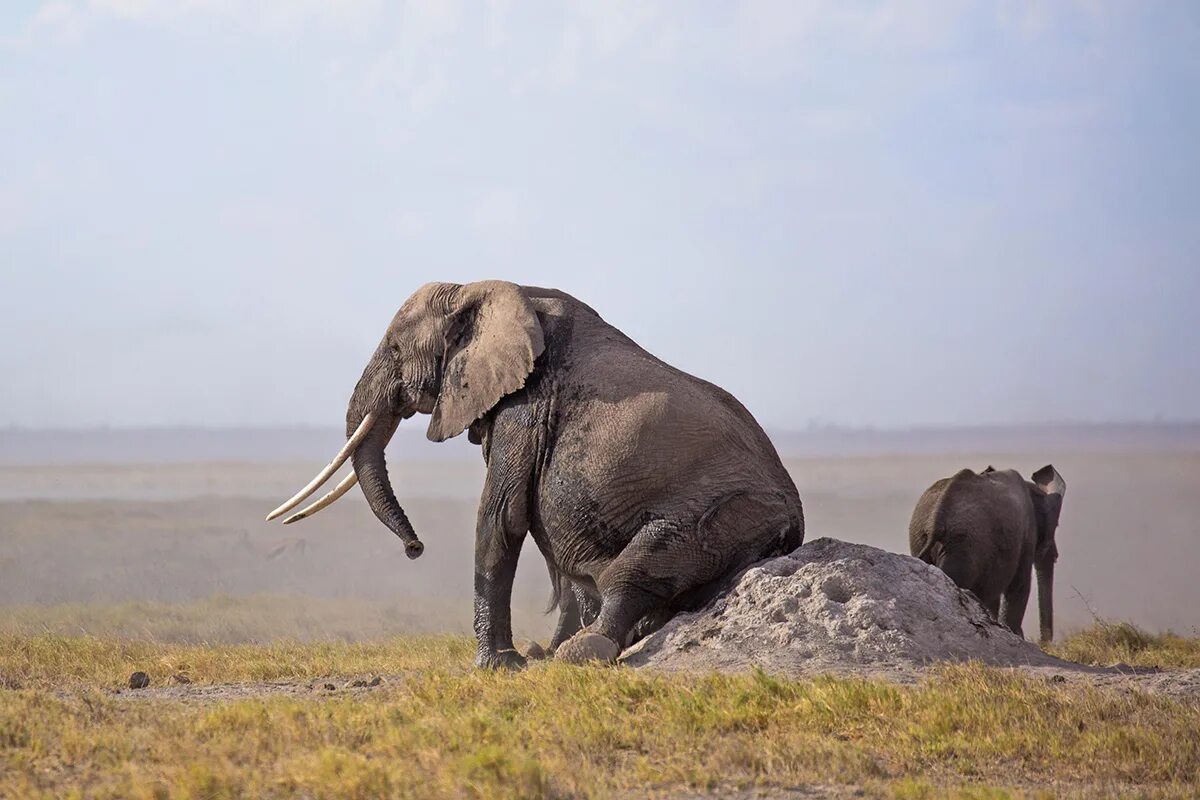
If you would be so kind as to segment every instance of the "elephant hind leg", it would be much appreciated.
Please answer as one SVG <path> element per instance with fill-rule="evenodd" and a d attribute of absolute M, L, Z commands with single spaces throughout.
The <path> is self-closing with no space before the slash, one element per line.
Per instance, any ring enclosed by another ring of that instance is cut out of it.
<path fill-rule="evenodd" d="M 654 520 L 644 525 L 619 555 L 595 578 L 600 597 L 599 612 L 594 621 L 565 643 L 558 651 L 559 658 L 573 662 L 596 659 L 613 660 L 635 635 L 646 632 L 637 630 L 643 620 L 647 620 L 647 630 L 663 619 L 661 612 L 672 597 L 688 587 L 686 565 L 696 557 L 695 536 L 663 520 Z"/>
<path fill-rule="evenodd" d="M 1026 610 L 1031 588 L 1030 568 L 1026 567 L 1018 572 L 1018 576 L 1005 591 L 1001 600 L 998 619 L 1014 633 L 1024 638 L 1022 625 Z"/>
<path fill-rule="evenodd" d="M 664 599 L 653 592 L 628 582 L 612 584 L 602 590 L 599 614 L 593 623 L 579 631 L 558 648 L 556 654 L 558 658 L 571 663 L 579 663 L 595 660 L 613 662 L 618 657 L 622 648 L 628 643 L 636 625 L 664 605 Z"/>
<path fill-rule="evenodd" d="M 779 551 L 781 547 L 795 549 L 802 536 L 802 529 L 783 499 L 775 495 L 762 495 L 740 492 L 719 499 L 698 521 L 685 527 L 666 520 L 654 520 L 644 525 L 615 559 L 595 579 L 601 600 L 599 617 L 580 634 L 598 634 L 624 646 L 635 626 L 645 618 L 644 635 L 671 617 L 673 600 L 694 593 L 703 598 L 704 590 L 755 561 Z"/>
<path fill-rule="evenodd" d="M 657 631 L 671 619 L 675 613 L 672 609 L 665 605 L 659 605 L 641 618 L 634 626 L 627 638 L 626 647 L 631 646 L 647 636 Z"/>
<path fill-rule="evenodd" d="M 654 520 L 643 526 L 624 549 L 597 578 L 600 601 L 599 613 L 586 630 L 605 637 L 622 646 L 626 645 L 635 626 L 649 615 L 656 615 L 681 588 L 681 566 L 687 548 L 684 543 L 691 537 L 666 520 Z"/>
<path fill-rule="evenodd" d="M 975 566 L 972 553 L 957 551 L 943 547 L 935 564 L 940 569 L 960 588 L 970 592 L 980 601 L 993 617 L 1003 623 L 1000 610 L 1001 592 L 987 586 L 986 581 L 981 581 Z"/>
<path fill-rule="evenodd" d="M 594 621 L 599 613 L 599 603 L 580 583 L 564 577 L 563 581 L 564 585 L 560 594 L 561 609 L 555 632 L 550 642 L 549 651 L 553 654 L 561 644 L 569 639 L 580 630 Z"/>
<path fill-rule="evenodd" d="M 576 633 L 583 627 L 575 594 L 572 587 L 563 587 L 567 591 L 562 591 L 559 596 L 560 609 L 556 627 L 550 641 L 548 649 L 550 653 L 554 653 L 560 645 Z"/>

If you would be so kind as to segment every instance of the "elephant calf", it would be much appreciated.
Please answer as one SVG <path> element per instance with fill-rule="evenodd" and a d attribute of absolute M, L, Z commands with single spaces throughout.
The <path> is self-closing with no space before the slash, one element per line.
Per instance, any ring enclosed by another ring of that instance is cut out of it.
<path fill-rule="evenodd" d="M 1031 588 L 1031 568 L 1037 569 L 1041 641 L 1053 639 L 1052 585 L 1054 565 L 1058 556 L 1055 537 L 1065 491 L 1065 481 L 1050 464 L 1035 472 L 1029 482 L 1014 470 L 996 471 L 990 466 L 979 474 L 967 469 L 933 484 L 918 501 L 909 526 L 910 552 L 916 557 L 943 570 L 961 588 L 972 591 L 998 620 L 1023 637 L 1022 624 Z"/>

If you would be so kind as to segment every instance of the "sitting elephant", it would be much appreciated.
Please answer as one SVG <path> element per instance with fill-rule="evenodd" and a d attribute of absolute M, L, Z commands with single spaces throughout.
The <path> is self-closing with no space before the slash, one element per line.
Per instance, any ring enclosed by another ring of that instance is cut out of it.
<path fill-rule="evenodd" d="M 549 565 L 556 588 L 564 576 L 582 592 L 568 601 L 589 606 L 563 615 L 557 657 L 570 661 L 614 660 L 630 638 L 665 620 L 672 612 L 703 600 L 722 579 L 762 558 L 789 552 L 802 544 L 804 527 L 800 497 L 772 444 L 750 413 L 731 394 L 656 359 L 583 303 L 559 291 L 486 281 L 472 284 L 431 283 L 418 290 L 398 311 L 353 392 L 346 415 L 346 444 L 336 458 L 309 485 L 268 517 L 273 519 L 300 504 L 349 459 L 355 469 L 332 492 L 286 521 L 301 519 L 337 500 L 358 481 L 375 516 L 404 542 L 408 556 L 417 558 L 423 549 L 388 480 L 383 451 L 400 421 L 418 413 L 431 415 L 427 438 L 439 442 L 469 431 L 470 442 L 480 445 L 487 469 L 476 527 L 474 602 L 478 666 L 523 666 L 524 658 L 513 649 L 510 615 L 511 588 L 522 541 L 529 532 Z"/>
<path fill-rule="evenodd" d="M 978 475 L 967 468 L 932 485 L 918 501 L 909 525 L 910 552 L 916 557 L 942 569 L 960 588 L 972 591 L 998 620 L 1023 637 L 1022 624 L 1031 588 L 1031 568 L 1037 569 L 1041 641 L 1053 639 L 1053 573 L 1058 554 L 1055 537 L 1065 491 L 1065 481 L 1050 464 L 1035 472 L 1027 482 L 1014 470 L 996 471 L 990 466 Z"/>

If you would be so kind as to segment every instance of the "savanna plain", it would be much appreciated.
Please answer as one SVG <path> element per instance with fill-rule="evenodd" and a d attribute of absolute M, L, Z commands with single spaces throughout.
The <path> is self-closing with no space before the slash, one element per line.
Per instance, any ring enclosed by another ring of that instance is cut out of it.
<path fill-rule="evenodd" d="M 0 797 L 698 797 L 938 797 L 1079 796 L 1196 797 L 1200 792 L 1200 697 L 1135 679 L 1092 682 L 966 663 L 932 666 L 915 683 L 837 674 L 795 679 L 758 671 L 738 675 L 657 673 L 623 667 L 578 667 L 540 661 L 518 674 L 475 671 L 470 631 L 473 523 L 483 467 L 475 450 L 431 459 L 391 452 L 394 485 L 427 549 L 415 562 L 355 497 L 286 529 L 261 519 L 320 466 L 307 458 L 273 464 L 173 451 L 158 464 L 138 458 L 36 458 L 9 448 L 0 460 Z M 1070 486 L 1059 533 L 1056 654 L 1085 664 L 1200 669 L 1200 585 L 1200 447 L 1060 447 L 1017 453 L 986 443 L 950 454 L 814 455 L 786 458 L 805 504 L 808 539 L 829 536 L 907 553 L 907 518 L 924 487 L 962 467 L 1013 466 L 1026 474 L 1052 460 Z M 528 542 L 512 598 L 518 642 L 546 639 L 554 621 L 543 613 L 549 587 L 541 557 Z M 147 673 L 148 688 L 128 688 L 134 671 Z"/>

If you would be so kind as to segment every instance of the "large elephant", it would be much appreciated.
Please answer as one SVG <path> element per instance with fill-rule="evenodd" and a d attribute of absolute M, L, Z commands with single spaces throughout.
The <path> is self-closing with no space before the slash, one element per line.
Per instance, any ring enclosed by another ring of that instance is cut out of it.
<path fill-rule="evenodd" d="M 1065 493 L 1065 481 L 1050 464 L 1036 471 L 1027 482 L 1014 470 L 997 471 L 990 467 L 978 474 L 968 469 L 934 483 L 918 501 L 909 525 L 910 552 L 915 556 L 942 569 L 959 587 L 972 591 L 996 617 L 1018 635 L 1023 635 L 1022 624 L 1031 588 L 1031 569 L 1037 569 L 1041 641 L 1053 639 L 1053 570 L 1059 554 L 1054 540 Z"/>
<path fill-rule="evenodd" d="M 482 446 L 486 472 L 476 528 L 474 603 L 479 666 L 521 666 L 525 659 L 513 649 L 509 599 L 519 552 L 528 531 L 548 563 L 556 590 L 567 580 L 599 606 L 559 621 L 562 636 L 586 624 L 558 649 L 558 657 L 571 661 L 615 659 L 637 628 L 644 632 L 676 610 L 698 603 L 725 577 L 758 559 L 795 550 L 803 541 L 803 513 L 798 493 L 769 439 L 748 411 L 730 394 L 653 357 L 582 302 L 560 291 L 486 280 L 473 284 L 428 283 L 399 309 L 357 383 L 346 413 L 347 443 L 337 458 L 294 498 L 271 514 L 271 519 L 301 503 L 349 457 L 355 470 L 332 492 L 292 518 L 302 518 L 339 498 L 358 480 L 374 514 L 403 541 L 411 558 L 423 550 L 388 480 L 383 450 L 400 421 L 418 413 L 431 415 L 427 438 L 440 442 L 469 430 L 469 441 Z"/>

